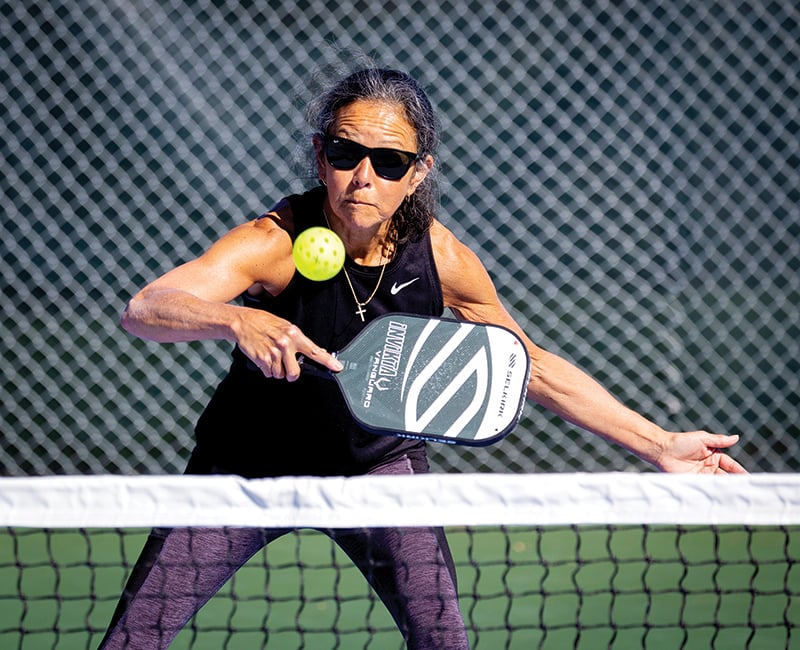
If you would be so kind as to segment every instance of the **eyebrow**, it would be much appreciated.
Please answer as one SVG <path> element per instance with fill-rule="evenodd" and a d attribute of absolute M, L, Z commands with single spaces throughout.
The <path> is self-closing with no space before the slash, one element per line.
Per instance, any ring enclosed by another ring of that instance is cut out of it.
<path fill-rule="evenodd" d="M 416 151 L 418 147 L 415 137 L 412 147 L 407 146 L 399 139 L 394 139 L 369 148 L 386 148 L 395 149 L 403 151 Z M 332 137 L 339 137 L 353 141 L 363 146 L 367 146 L 357 137 L 352 133 L 346 129 L 339 129 L 330 134 Z"/>

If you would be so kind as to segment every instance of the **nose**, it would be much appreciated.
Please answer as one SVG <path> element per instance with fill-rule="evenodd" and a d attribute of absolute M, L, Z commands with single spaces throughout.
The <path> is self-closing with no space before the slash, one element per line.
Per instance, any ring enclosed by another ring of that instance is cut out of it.
<path fill-rule="evenodd" d="M 352 183 L 358 187 L 363 187 L 371 185 L 374 179 L 375 173 L 370 160 L 369 156 L 365 156 L 356 166 L 353 170 Z"/>

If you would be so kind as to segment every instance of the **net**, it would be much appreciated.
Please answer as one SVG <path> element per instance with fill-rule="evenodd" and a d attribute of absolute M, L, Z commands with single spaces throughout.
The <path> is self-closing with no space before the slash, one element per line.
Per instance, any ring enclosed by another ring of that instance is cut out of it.
<path fill-rule="evenodd" d="M 613 473 L 603 474 L 496 475 L 486 474 L 245 480 L 234 477 L 52 477 L 0 479 L 0 645 L 4 648 L 95 648 L 104 634 L 123 586 L 152 526 L 174 526 L 191 534 L 203 527 L 286 527 L 291 531 L 253 556 L 177 635 L 173 648 L 402 648 L 402 638 L 387 610 L 343 551 L 318 529 L 379 531 L 380 527 L 445 525 L 458 577 L 459 602 L 472 648 L 783 648 L 797 647 L 800 618 L 800 477 L 782 474 L 717 477 Z M 224 555 L 207 561 L 226 562 Z"/>

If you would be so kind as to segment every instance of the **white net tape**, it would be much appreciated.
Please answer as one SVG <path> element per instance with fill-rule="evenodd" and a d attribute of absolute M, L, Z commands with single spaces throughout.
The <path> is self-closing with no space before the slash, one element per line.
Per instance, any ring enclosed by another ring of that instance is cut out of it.
<path fill-rule="evenodd" d="M 305 477 L 248 480 L 233 476 L 53 477 L 0 479 L 0 525 L 26 527 L 71 527 L 234 526 L 338 528 L 418 525 L 449 526 L 641 524 L 752 525 L 800 525 L 800 476 L 787 474 L 722 476 L 614 473 L 588 474 L 517 475 L 501 474 L 446 474 L 317 478 Z"/>

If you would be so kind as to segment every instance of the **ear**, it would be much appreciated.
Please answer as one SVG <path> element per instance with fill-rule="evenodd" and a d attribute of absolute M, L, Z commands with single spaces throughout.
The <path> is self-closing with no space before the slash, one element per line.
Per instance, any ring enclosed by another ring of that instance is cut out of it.
<path fill-rule="evenodd" d="M 427 155 L 424 159 L 415 165 L 413 174 L 408 186 L 407 196 L 411 196 L 432 169 L 434 164 L 434 159 L 431 155 Z"/>

